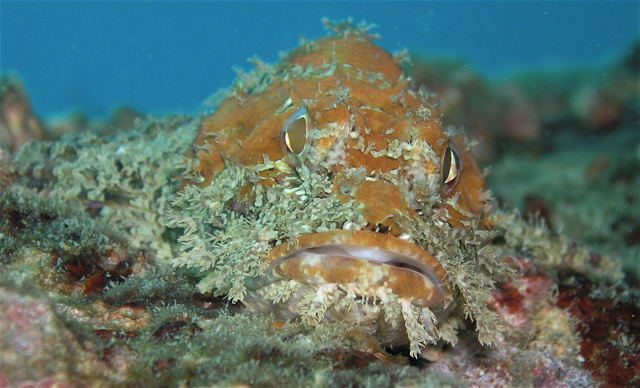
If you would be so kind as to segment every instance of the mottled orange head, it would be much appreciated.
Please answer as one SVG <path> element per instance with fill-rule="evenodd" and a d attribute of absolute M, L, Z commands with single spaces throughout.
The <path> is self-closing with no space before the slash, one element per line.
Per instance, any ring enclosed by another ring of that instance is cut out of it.
<path fill-rule="evenodd" d="M 466 217 L 445 204 L 447 199 L 456 198 L 459 209 L 478 216 L 483 205 L 485 188 L 482 177 L 461 136 L 451 137 L 445 133 L 437 106 L 427 93 L 414 91 L 398 63 L 391 55 L 368 40 L 353 37 L 329 37 L 308 43 L 290 53 L 273 72 L 263 75 L 270 78 L 270 85 L 256 93 L 247 93 L 236 89 L 231 97 L 224 101 L 214 114 L 204 120 L 195 147 L 200 164 L 198 168 L 207 185 L 229 160 L 250 166 L 263 163 L 265 156 L 273 161 L 282 160 L 292 165 L 303 164 L 313 167 L 324 167 L 334 175 L 335 188 L 353 196 L 363 203 L 368 222 L 397 235 L 403 233 L 394 221 L 399 211 L 411 215 L 426 203 L 449 210 L 449 221 L 457 227 Z M 364 179 L 353 183 L 354 169 L 361 169 Z M 262 175 L 277 179 L 281 171 L 270 171 Z"/>
<path fill-rule="evenodd" d="M 361 205 L 363 224 L 338 227 L 335 231 L 316 231 L 302 234 L 296 241 L 279 241 L 264 262 L 279 275 L 310 287 L 330 284 L 355 290 L 366 282 L 368 289 L 391 290 L 395 295 L 416 305 L 445 309 L 453 298 L 446 272 L 426 246 L 416 246 L 406 225 L 427 217 L 436 217 L 452 228 L 482 223 L 485 194 L 483 179 L 462 137 L 449 135 L 443 127 L 435 98 L 424 91 L 415 91 L 394 57 L 364 37 L 352 34 L 325 38 L 306 43 L 293 51 L 276 67 L 265 70 L 249 84 L 236 88 L 211 116 L 204 119 L 193 150 L 199 162 L 196 171 L 203 176 L 202 185 L 215 184 L 217 175 L 230 164 L 241 164 L 259 173 L 262 185 L 294 191 L 301 183 L 300 171 L 306 169 L 328 176 L 329 185 L 323 193 L 335 193 L 343 201 L 355 201 Z M 252 190 L 246 189 L 237 194 L 250 202 Z M 371 282 L 363 281 L 370 275 Z"/>

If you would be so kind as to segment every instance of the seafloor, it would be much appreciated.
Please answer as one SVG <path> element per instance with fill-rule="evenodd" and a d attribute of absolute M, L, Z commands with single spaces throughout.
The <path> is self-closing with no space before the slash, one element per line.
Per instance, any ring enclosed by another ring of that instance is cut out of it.
<path fill-rule="evenodd" d="M 363 339 L 339 323 L 323 323 L 312 328 L 298 321 L 285 321 L 244 311 L 242 305 L 197 288 L 200 276 L 196 270 L 166 264 L 175 252 L 182 230 L 163 219 L 182 183 L 175 177 L 198 129 L 200 117 L 177 116 L 153 117 L 129 108 L 116 109 L 105 121 L 86 117 L 81 112 L 47 121 L 32 110 L 23 80 L 17 75 L 2 76 L 0 89 L 0 387 L 167 386 L 349 386 L 640 386 L 640 123 L 640 44 L 606 67 L 523 72 L 497 82 L 488 80 L 463 63 L 414 55 L 403 66 L 418 88 L 422 85 L 438 95 L 446 124 L 464 128 L 476 144 L 474 151 L 481 166 L 487 169 L 487 181 L 511 229 L 492 243 L 508 245 L 512 233 L 524 242 L 505 259 L 514 270 L 513 276 L 492 287 L 489 308 L 497 314 L 504 329 L 492 346 L 480 346 L 471 321 L 460 331 L 456 346 L 435 345 L 413 359 L 403 346 L 372 352 L 357 344 Z"/>

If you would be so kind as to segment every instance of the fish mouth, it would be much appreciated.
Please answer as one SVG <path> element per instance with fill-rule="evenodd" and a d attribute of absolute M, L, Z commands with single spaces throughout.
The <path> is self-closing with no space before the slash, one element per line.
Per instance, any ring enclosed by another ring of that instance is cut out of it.
<path fill-rule="evenodd" d="M 279 277 L 295 280 L 308 285 L 337 284 L 344 286 L 350 285 L 374 295 L 378 289 L 389 289 L 400 298 L 408 300 L 417 305 L 433 308 L 443 308 L 449 305 L 453 298 L 445 270 L 437 259 L 423 249 L 412 243 L 393 236 L 366 230 L 357 231 L 336 230 L 332 231 L 302 235 L 293 242 L 280 245 L 273 248 L 267 259 L 271 273 Z"/>

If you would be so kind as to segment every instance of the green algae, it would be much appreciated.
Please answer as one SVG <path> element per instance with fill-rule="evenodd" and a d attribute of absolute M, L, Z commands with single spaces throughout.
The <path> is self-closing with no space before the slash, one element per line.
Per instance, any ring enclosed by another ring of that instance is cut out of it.
<path fill-rule="evenodd" d="M 344 334 L 347 329 L 338 325 L 322 325 L 310 330 L 298 323 L 290 322 L 282 325 L 271 317 L 246 313 L 234 315 L 224 312 L 212 320 L 199 320 L 193 321 L 203 330 L 195 334 L 182 334 L 162 343 L 144 340 L 153 337 L 151 329 L 137 339 L 125 342 L 141 354 L 142 363 L 134 369 L 135 381 L 162 382 L 174 386 L 188 381 L 195 386 L 209 384 L 213 381 L 220 386 L 243 384 L 254 386 L 314 386 L 318 387 L 351 385 L 364 386 L 389 386 L 395 384 L 430 386 L 455 386 L 455 380 L 435 373 L 425 374 L 417 368 L 387 364 L 357 353 L 351 354 Z M 165 370 L 157 367 L 169 360 L 172 367 Z"/>
<path fill-rule="evenodd" d="M 124 233 L 132 248 L 144 249 L 161 257 L 171 257 L 170 245 L 162 238 L 165 228 L 162 222 L 162 216 L 177 185 L 171 178 L 179 167 L 180 160 L 196 133 L 197 122 L 184 117 L 170 117 L 165 119 L 146 118 L 138 121 L 136 127 L 131 131 L 108 136 L 101 136 L 91 133 L 70 134 L 55 142 L 44 142 L 28 143 L 15 155 L 13 164 L 21 184 L 46 192 L 49 198 L 62 200 L 79 207 L 95 206 L 99 208 L 99 218 Z"/>
<path fill-rule="evenodd" d="M 19 254 L 21 249 L 32 248 L 48 251 L 55 251 L 61 248 L 70 253 L 76 254 L 90 247 L 99 252 L 104 252 L 109 244 L 124 236 L 117 233 L 104 225 L 93 220 L 85 213 L 69 206 L 69 204 L 59 200 L 49 200 L 38 196 L 36 192 L 20 186 L 13 186 L 0 194 L 0 253 L 6 257 L 15 254 Z"/>
<path fill-rule="evenodd" d="M 559 142 L 557 151 L 546 156 L 507 155 L 495 165 L 489 178 L 492 188 L 505 204 L 523 209 L 528 198 L 538 198 L 548 204 L 551 226 L 534 228 L 533 224 L 515 220 L 509 232 L 513 236 L 519 233 L 521 241 L 527 240 L 529 246 L 536 245 L 531 254 L 539 260 L 558 266 L 567 266 L 590 276 L 609 278 L 621 278 L 619 262 L 627 273 L 636 278 L 640 276 L 640 269 L 637 259 L 640 255 L 640 246 L 624 238 L 632 233 L 633 225 L 625 226 L 625 220 L 633 220 L 634 215 L 640 214 L 640 201 L 634 200 L 635 193 L 640 192 L 640 179 L 637 173 L 640 162 L 640 140 L 633 130 L 620 132 L 597 144 Z M 612 258 L 594 259 L 586 249 Z M 590 259 L 603 263 L 595 266 L 589 264 Z M 572 256 L 580 255 L 581 259 L 576 258 L 569 264 Z"/>
<path fill-rule="evenodd" d="M 19 186 L 13 186 L 0 194 L 0 262 L 6 276 L 21 284 L 26 281 L 35 282 L 46 288 L 56 288 L 56 284 L 64 282 L 67 276 L 63 268 L 70 262 L 90 269 L 98 266 L 99 259 L 108 252 L 121 246 L 124 236 L 104 224 L 92 219 L 85 213 L 60 200 L 45 199 L 37 195 L 35 191 Z"/>

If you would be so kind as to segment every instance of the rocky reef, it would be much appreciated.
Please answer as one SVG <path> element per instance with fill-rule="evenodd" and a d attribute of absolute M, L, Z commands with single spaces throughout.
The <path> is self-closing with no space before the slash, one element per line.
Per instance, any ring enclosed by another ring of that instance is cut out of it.
<path fill-rule="evenodd" d="M 304 43 L 276 65 L 258 64 L 252 73 L 241 75 L 212 115 L 151 117 L 123 107 L 105 121 L 85 119 L 80 115 L 42 121 L 31 109 L 25 89 L 14 75 L 0 81 L 0 386 L 326 386 L 637 386 L 640 382 L 639 272 L 640 153 L 638 65 L 639 45 L 608 69 L 609 79 L 595 78 L 596 68 L 528 73 L 495 83 L 457 63 L 389 54 L 375 45 L 369 26 L 326 22 L 332 37 Z M 276 252 L 319 253 L 306 235 L 326 234 L 339 228 L 358 236 L 378 235 L 388 251 L 413 244 L 433 269 L 430 273 L 408 260 L 391 268 L 338 255 L 333 240 L 325 258 L 336 268 L 313 267 L 313 260 L 282 268 L 274 289 L 260 288 Z M 405 282 L 423 275 L 409 291 L 394 285 L 381 287 L 371 274 L 383 270 Z M 300 125 L 313 122 L 316 131 L 300 145 L 294 141 Z M 491 165 L 487 192 L 471 153 L 484 165 Z M 342 309 L 369 314 L 376 319 L 346 319 Z M 334 63 L 323 63 L 324 48 L 333 46 Z M 358 268 L 349 282 L 338 270 Z M 387 324 L 393 327 L 393 341 L 382 335 Z M 456 129 L 464 127 L 470 142 Z"/>

